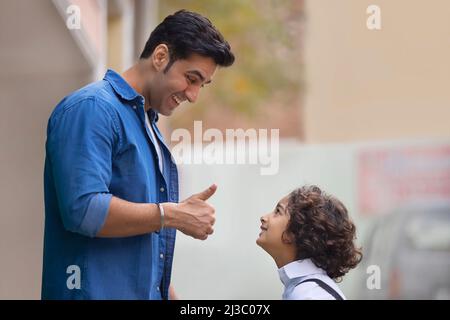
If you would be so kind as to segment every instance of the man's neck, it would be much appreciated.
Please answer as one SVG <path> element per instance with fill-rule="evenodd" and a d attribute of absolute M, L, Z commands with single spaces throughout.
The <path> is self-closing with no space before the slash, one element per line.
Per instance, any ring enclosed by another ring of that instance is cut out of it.
<path fill-rule="evenodd" d="M 142 62 L 138 62 L 121 74 L 123 78 L 131 87 L 145 99 L 144 109 L 145 109 L 146 113 L 150 108 L 148 95 L 144 88 L 145 78 L 144 76 L 145 72 L 145 67 Z"/>

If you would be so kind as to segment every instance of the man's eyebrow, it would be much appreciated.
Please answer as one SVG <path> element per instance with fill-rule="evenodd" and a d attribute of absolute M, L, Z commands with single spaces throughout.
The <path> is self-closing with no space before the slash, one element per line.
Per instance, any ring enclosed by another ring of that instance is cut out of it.
<path fill-rule="evenodd" d="M 194 74 L 198 76 L 203 83 L 205 80 L 205 78 L 199 71 L 195 70 L 191 70 L 186 72 L 189 73 Z M 208 84 L 212 82 L 213 81 L 209 80 L 204 83 L 207 84 Z"/>

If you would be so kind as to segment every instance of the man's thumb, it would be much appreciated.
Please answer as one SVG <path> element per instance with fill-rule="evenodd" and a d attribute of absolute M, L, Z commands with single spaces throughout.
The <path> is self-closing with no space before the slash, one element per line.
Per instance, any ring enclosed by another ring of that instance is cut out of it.
<path fill-rule="evenodd" d="M 205 201 L 208 200 L 216 191 L 217 190 L 217 186 L 214 184 L 210 186 L 210 187 L 203 191 L 193 196 Z"/>

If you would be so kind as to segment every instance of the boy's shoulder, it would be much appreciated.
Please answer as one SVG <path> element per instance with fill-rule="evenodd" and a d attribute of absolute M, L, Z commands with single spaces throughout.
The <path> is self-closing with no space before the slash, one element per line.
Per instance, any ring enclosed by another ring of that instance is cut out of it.
<path fill-rule="evenodd" d="M 300 278 L 294 285 L 294 287 L 291 292 L 292 299 L 311 300 L 335 300 L 334 295 L 338 295 L 345 300 L 345 296 L 335 282 L 331 278 L 326 275 L 319 274 L 308 276 L 300 280 Z"/>

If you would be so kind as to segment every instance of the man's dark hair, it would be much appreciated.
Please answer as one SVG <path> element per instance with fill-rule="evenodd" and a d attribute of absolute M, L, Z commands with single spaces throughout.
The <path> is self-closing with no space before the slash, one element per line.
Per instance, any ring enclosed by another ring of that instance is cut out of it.
<path fill-rule="evenodd" d="M 235 59 L 229 44 L 224 39 L 220 32 L 213 26 L 209 19 L 199 14 L 185 10 L 180 10 L 173 14 L 168 16 L 154 29 L 149 38 L 140 57 L 142 59 L 148 58 L 159 44 L 166 44 L 169 49 L 170 61 L 164 72 L 166 72 L 176 60 L 189 58 L 191 54 L 195 53 L 203 56 L 212 58 L 217 65 L 226 67 L 232 65 Z"/>
<path fill-rule="evenodd" d="M 349 217 L 346 209 L 342 202 L 330 195 L 324 192 L 318 186 L 305 186 L 293 191 L 289 196 L 287 210 L 290 216 L 290 220 L 286 231 L 294 236 L 297 250 L 297 256 L 296 258 L 300 260 L 310 258 L 316 266 L 325 270 L 329 277 L 339 281 L 341 277 L 358 264 L 362 258 L 362 254 L 360 249 L 355 247 L 354 241 L 356 229 Z"/>

